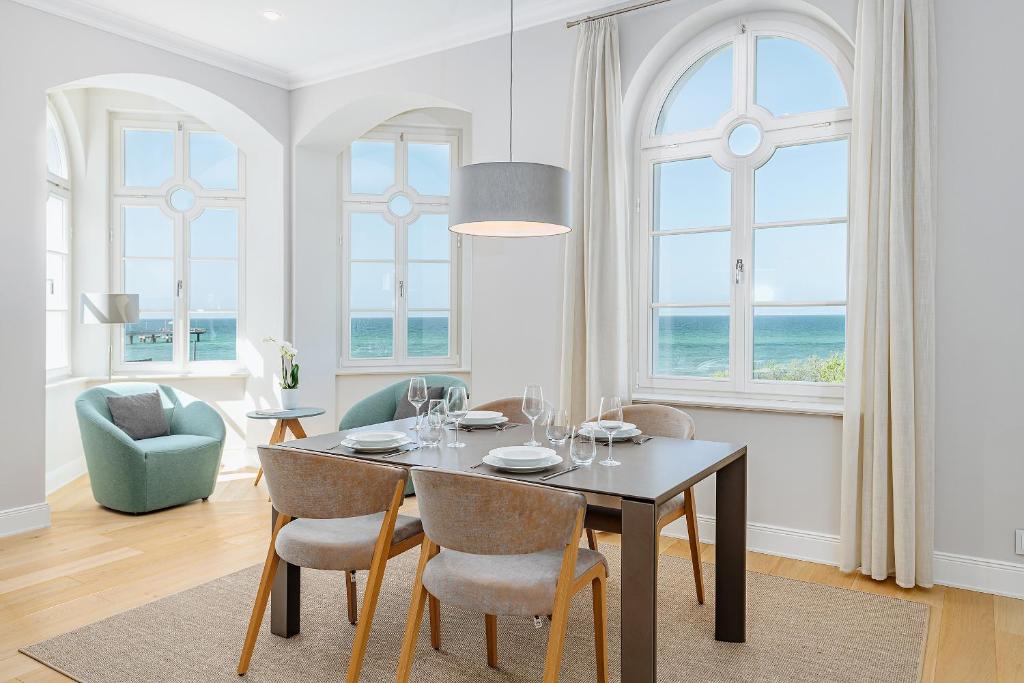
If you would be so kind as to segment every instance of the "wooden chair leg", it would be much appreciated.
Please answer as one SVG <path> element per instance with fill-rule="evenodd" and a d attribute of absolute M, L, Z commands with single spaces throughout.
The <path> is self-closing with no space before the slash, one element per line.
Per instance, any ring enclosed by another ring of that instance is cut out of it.
<path fill-rule="evenodd" d="M 607 683 L 608 679 L 607 632 L 606 579 L 603 575 L 592 581 L 596 662 L 597 683 Z"/>
<path fill-rule="evenodd" d="M 569 613 L 571 593 L 578 552 L 578 545 L 583 529 L 584 513 L 582 509 L 578 514 L 575 526 L 571 537 L 572 541 L 567 545 L 563 554 L 562 564 L 557 584 L 548 640 L 543 679 L 543 683 L 557 683 L 559 676 Z"/>
<path fill-rule="evenodd" d="M 345 577 L 348 613 L 348 619 L 352 625 L 357 624 L 357 599 L 355 573 L 354 571 L 345 571 Z"/>
<path fill-rule="evenodd" d="M 272 532 L 268 552 L 250 619 L 237 670 L 238 675 L 243 675 L 247 672 L 255 644 L 270 595 L 273 582 L 279 562 L 275 547 L 276 538 L 281 528 L 291 520 L 290 516 L 279 514 Z"/>
<path fill-rule="evenodd" d="M 419 564 L 413 587 L 410 607 L 405 631 L 401 648 L 396 676 L 396 683 L 407 683 L 410 673 L 424 608 L 428 595 L 422 583 L 422 578 L 425 567 L 430 558 L 436 553 L 436 546 L 425 536 L 421 547 Z"/>
<path fill-rule="evenodd" d="M 497 616 L 489 614 L 485 616 L 485 626 L 487 649 L 487 662 L 489 667 L 494 668 L 498 668 L 497 622 Z"/>
<path fill-rule="evenodd" d="M 685 491 L 684 502 L 684 513 L 686 517 L 687 531 L 694 574 L 696 593 L 699 604 L 704 604 L 705 598 L 701 553 L 695 502 L 692 488 Z"/>
<path fill-rule="evenodd" d="M 430 635 L 431 645 L 434 650 L 439 650 L 441 645 L 440 628 L 440 603 L 438 599 L 432 595 L 428 595 L 428 606 L 430 630 Z"/>
<path fill-rule="evenodd" d="M 596 551 L 598 547 L 597 544 L 596 534 L 594 530 L 590 528 L 586 529 L 586 533 L 589 549 Z"/>
<path fill-rule="evenodd" d="M 256 487 L 259 483 L 263 475 L 263 470 L 262 466 L 260 466 L 256 475 L 253 486 Z"/>

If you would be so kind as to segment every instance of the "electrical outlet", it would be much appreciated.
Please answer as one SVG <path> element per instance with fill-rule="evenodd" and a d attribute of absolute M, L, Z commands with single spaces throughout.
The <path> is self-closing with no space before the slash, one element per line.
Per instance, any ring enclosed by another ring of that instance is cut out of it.
<path fill-rule="evenodd" d="M 1019 555 L 1024 555 L 1024 529 L 1017 529 L 1015 533 L 1016 533 L 1016 548 L 1015 552 Z"/>

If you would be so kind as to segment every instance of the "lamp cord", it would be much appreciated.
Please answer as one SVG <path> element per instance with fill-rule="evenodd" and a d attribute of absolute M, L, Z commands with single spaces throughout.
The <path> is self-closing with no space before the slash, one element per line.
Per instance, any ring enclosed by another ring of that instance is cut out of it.
<path fill-rule="evenodd" d="M 510 14 L 509 63 L 509 69 L 510 73 L 509 78 L 509 161 L 513 161 L 513 46 L 514 24 L 514 0 L 510 0 L 509 4 Z"/>

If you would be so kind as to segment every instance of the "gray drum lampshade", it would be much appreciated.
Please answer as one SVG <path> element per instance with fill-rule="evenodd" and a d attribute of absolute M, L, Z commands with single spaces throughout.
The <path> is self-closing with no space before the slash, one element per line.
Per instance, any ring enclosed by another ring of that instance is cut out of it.
<path fill-rule="evenodd" d="M 453 176 L 450 206 L 450 231 L 462 234 L 495 237 L 527 237 L 563 234 L 571 231 L 570 173 L 565 169 L 557 166 L 536 163 L 507 161 L 470 164 L 457 169 Z"/>
<path fill-rule="evenodd" d="M 139 322 L 139 295 L 123 293 L 82 293 L 80 300 L 80 316 L 82 324 L 109 324 L 130 323 Z"/>

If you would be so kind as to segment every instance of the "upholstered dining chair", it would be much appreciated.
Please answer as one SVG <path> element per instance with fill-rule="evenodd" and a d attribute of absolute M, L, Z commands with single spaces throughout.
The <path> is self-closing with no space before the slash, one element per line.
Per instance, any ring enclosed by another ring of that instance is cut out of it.
<path fill-rule="evenodd" d="M 503 413 L 511 422 L 522 423 L 529 423 L 529 419 L 522 412 L 523 397 L 508 397 L 494 400 L 471 408 L 474 411 L 495 411 Z"/>
<path fill-rule="evenodd" d="M 397 683 L 408 682 L 425 602 L 429 601 L 431 626 L 438 620 L 440 602 L 484 614 L 488 666 L 498 667 L 497 615 L 535 616 L 551 615 L 543 682 L 554 683 L 559 675 L 571 597 L 588 585 L 592 586 L 598 683 L 607 682 L 606 621 L 606 598 L 607 560 L 598 552 L 579 547 L 586 507 L 585 498 L 580 494 L 522 482 L 497 479 L 476 474 L 417 467 L 412 470 L 424 534 L 396 679 Z M 440 648 L 440 630 L 433 631 L 432 647 Z"/>
<path fill-rule="evenodd" d="M 683 411 L 669 406 L 653 404 L 640 404 L 623 407 L 623 419 L 627 422 L 633 423 L 646 435 L 683 439 L 694 439 L 695 425 L 691 416 Z M 694 493 L 692 487 L 662 504 L 658 510 L 657 528 L 659 533 L 669 523 L 685 516 L 698 603 L 704 604 L 705 595 Z M 601 508 L 593 511 L 592 516 L 607 518 L 619 514 L 619 511 Z M 586 530 L 589 548 L 597 550 L 596 534 L 589 524 Z"/>
<path fill-rule="evenodd" d="M 424 537 L 419 519 L 398 514 L 408 476 L 405 468 L 275 447 L 259 447 L 258 452 L 277 517 L 237 670 L 243 676 L 247 671 L 280 559 L 303 568 L 344 571 L 348 585 L 349 617 L 354 622 L 354 587 L 349 581 L 355 570 L 369 570 L 365 592 L 362 618 L 358 623 L 347 672 L 347 683 L 358 681 L 386 564 L 389 559 L 419 545 Z"/>

